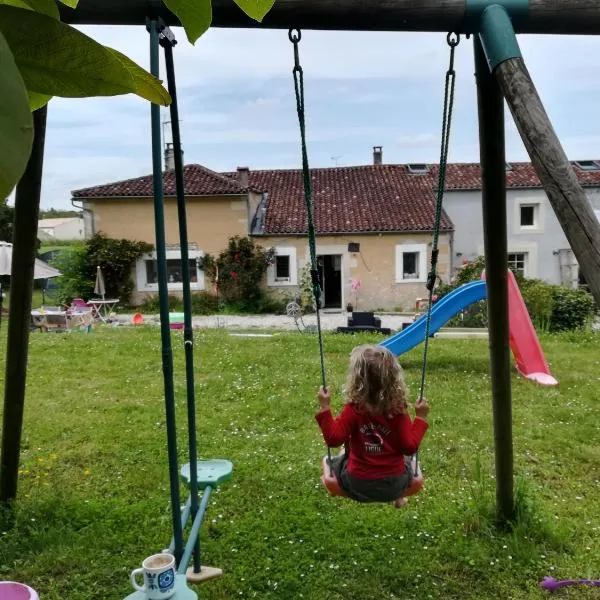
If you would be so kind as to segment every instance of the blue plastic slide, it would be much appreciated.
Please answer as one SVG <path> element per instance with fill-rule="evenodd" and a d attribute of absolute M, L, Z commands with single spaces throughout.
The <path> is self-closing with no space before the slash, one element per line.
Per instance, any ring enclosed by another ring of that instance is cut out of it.
<path fill-rule="evenodd" d="M 484 280 L 467 283 L 463 285 L 445 296 L 433 306 L 432 311 L 430 329 L 430 334 L 435 333 L 452 318 L 470 305 L 486 298 L 486 284 Z M 387 348 L 396 356 L 400 356 L 425 340 L 426 319 L 424 314 L 409 327 L 402 331 L 378 344 Z"/>

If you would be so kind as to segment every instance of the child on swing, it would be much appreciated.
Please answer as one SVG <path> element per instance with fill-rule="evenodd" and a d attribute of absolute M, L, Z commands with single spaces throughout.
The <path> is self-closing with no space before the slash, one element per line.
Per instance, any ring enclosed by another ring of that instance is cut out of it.
<path fill-rule="evenodd" d="M 317 396 L 320 406 L 316 418 L 328 447 L 346 446 L 346 452 L 331 459 L 331 467 L 341 488 L 348 497 L 360 502 L 392 502 L 398 508 L 406 504 L 406 493 L 414 477 L 422 481 L 421 474 L 416 472 L 416 460 L 412 460 L 428 428 L 427 418 L 429 411 L 429 406 L 424 398 L 419 398 L 415 405 L 416 418 L 412 422 L 408 413 L 406 388 L 400 365 L 392 353 L 383 347 L 368 345 L 355 347 L 351 354 L 345 391 L 346 403 L 338 418 L 333 417 L 330 408 L 330 391 L 321 387 Z"/>

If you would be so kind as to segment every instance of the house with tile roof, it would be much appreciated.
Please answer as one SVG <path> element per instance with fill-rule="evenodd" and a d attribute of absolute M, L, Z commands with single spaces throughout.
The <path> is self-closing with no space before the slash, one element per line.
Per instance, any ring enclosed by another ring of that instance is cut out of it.
<path fill-rule="evenodd" d="M 375 146 L 372 165 L 311 169 L 318 243 L 317 251 L 323 286 L 324 307 L 341 310 L 350 302 L 356 309 L 412 309 L 425 292 L 439 165 L 425 164 L 383 164 L 381 148 Z M 303 184 L 301 170 L 251 170 L 241 166 L 236 172 L 218 173 L 197 164 L 186 165 L 184 174 L 188 213 L 192 286 L 195 291 L 211 290 L 211 282 L 205 282 L 200 259 L 205 253 L 218 254 L 232 235 L 250 235 L 266 248 L 275 248 L 275 260 L 268 271 L 265 283 L 271 294 L 286 300 L 296 296 L 302 273 L 309 261 Z M 577 285 L 580 270 L 531 163 L 507 164 L 509 266 L 529 277 L 538 277 L 551 282 Z M 439 276 L 446 282 L 465 261 L 483 253 L 483 236 L 479 164 L 448 164 L 439 258 Z M 82 203 L 87 235 L 100 230 L 110 236 L 154 242 L 152 175 L 74 191 L 72 200 Z M 176 294 L 181 289 L 174 171 L 164 172 L 166 230 L 169 289 Z M 600 214 L 600 161 L 577 161 L 573 165 L 594 209 Z M 134 301 L 141 302 L 146 295 L 158 292 L 155 255 L 147 255 L 136 265 Z M 361 284 L 358 293 L 352 287 L 357 280 Z"/>
<path fill-rule="evenodd" d="M 324 308 L 342 310 L 350 302 L 357 309 L 414 308 L 416 299 L 424 296 L 435 210 L 435 193 L 430 179 L 410 173 L 406 165 L 376 165 L 311 170 L 315 209 L 315 223 L 318 231 L 317 252 L 323 284 Z M 184 172 L 193 290 L 211 290 L 211 282 L 205 281 L 199 260 L 205 253 L 216 254 L 225 248 L 231 235 L 252 235 L 264 248 L 275 248 L 275 259 L 268 271 L 265 284 L 272 295 L 288 300 L 297 296 L 303 268 L 309 263 L 306 217 L 301 170 L 270 170 L 252 171 L 241 167 L 234 173 L 217 173 L 199 165 L 187 165 Z M 154 241 L 152 176 L 147 176 L 73 191 L 73 202 L 81 202 L 89 234 L 101 231 L 110 237 Z M 174 171 L 164 172 L 166 234 L 169 287 L 175 293 L 181 290 Z M 155 255 L 147 255 L 136 266 L 134 301 L 141 302 L 145 296 L 158 292 Z M 444 213 L 440 238 L 439 273 L 443 280 L 449 279 L 453 226 L 451 220 Z M 357 281 L 361 284 L 358 292 L 352 288 Z"/>
<path fill-rule="evenodd" d="M 507 233 L 509 266 L 529 278 L 538 278 L 554 283 L 576 287 L 583 282 L 577 262 L 555 213 L 531 163 L 511 163 L 506 165 L 507 199 Z M 482 218 L 481 174 L 478 164 L 449 164 L 447 172 L 447 190 L 444 200 L 444 207 L 454 224 L 452 271 L 458 269 L 462 263 L 484 253 Z M 600 160 L 579 160 L 572 163 L 575 172 L 596 215 L 600 218 Z M 436 165 L 428 165 L 431 171 L 436 172 Z"/>

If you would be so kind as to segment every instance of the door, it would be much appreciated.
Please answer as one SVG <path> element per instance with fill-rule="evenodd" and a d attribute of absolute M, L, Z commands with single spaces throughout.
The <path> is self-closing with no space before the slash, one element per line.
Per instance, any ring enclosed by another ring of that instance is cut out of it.
<path fill-rule="evenodd" d="M 322 255 L 318 257 L 319 273 L 321 279 L 322 295 L 322 307 L 329 309 L 341 309 L 342 305 L 342 271 L 341 267 L 342 261 L 342 255 Z"/>

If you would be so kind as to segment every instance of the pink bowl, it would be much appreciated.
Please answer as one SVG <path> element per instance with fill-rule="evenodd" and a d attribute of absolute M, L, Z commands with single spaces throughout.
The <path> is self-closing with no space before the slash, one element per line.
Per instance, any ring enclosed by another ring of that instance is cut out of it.
<path fill-rule="evenodd" d="M 0 600 L 40 600 L 35 590 L 24 584 L 15 582 L 2 581 L 0 584 Z"/>

